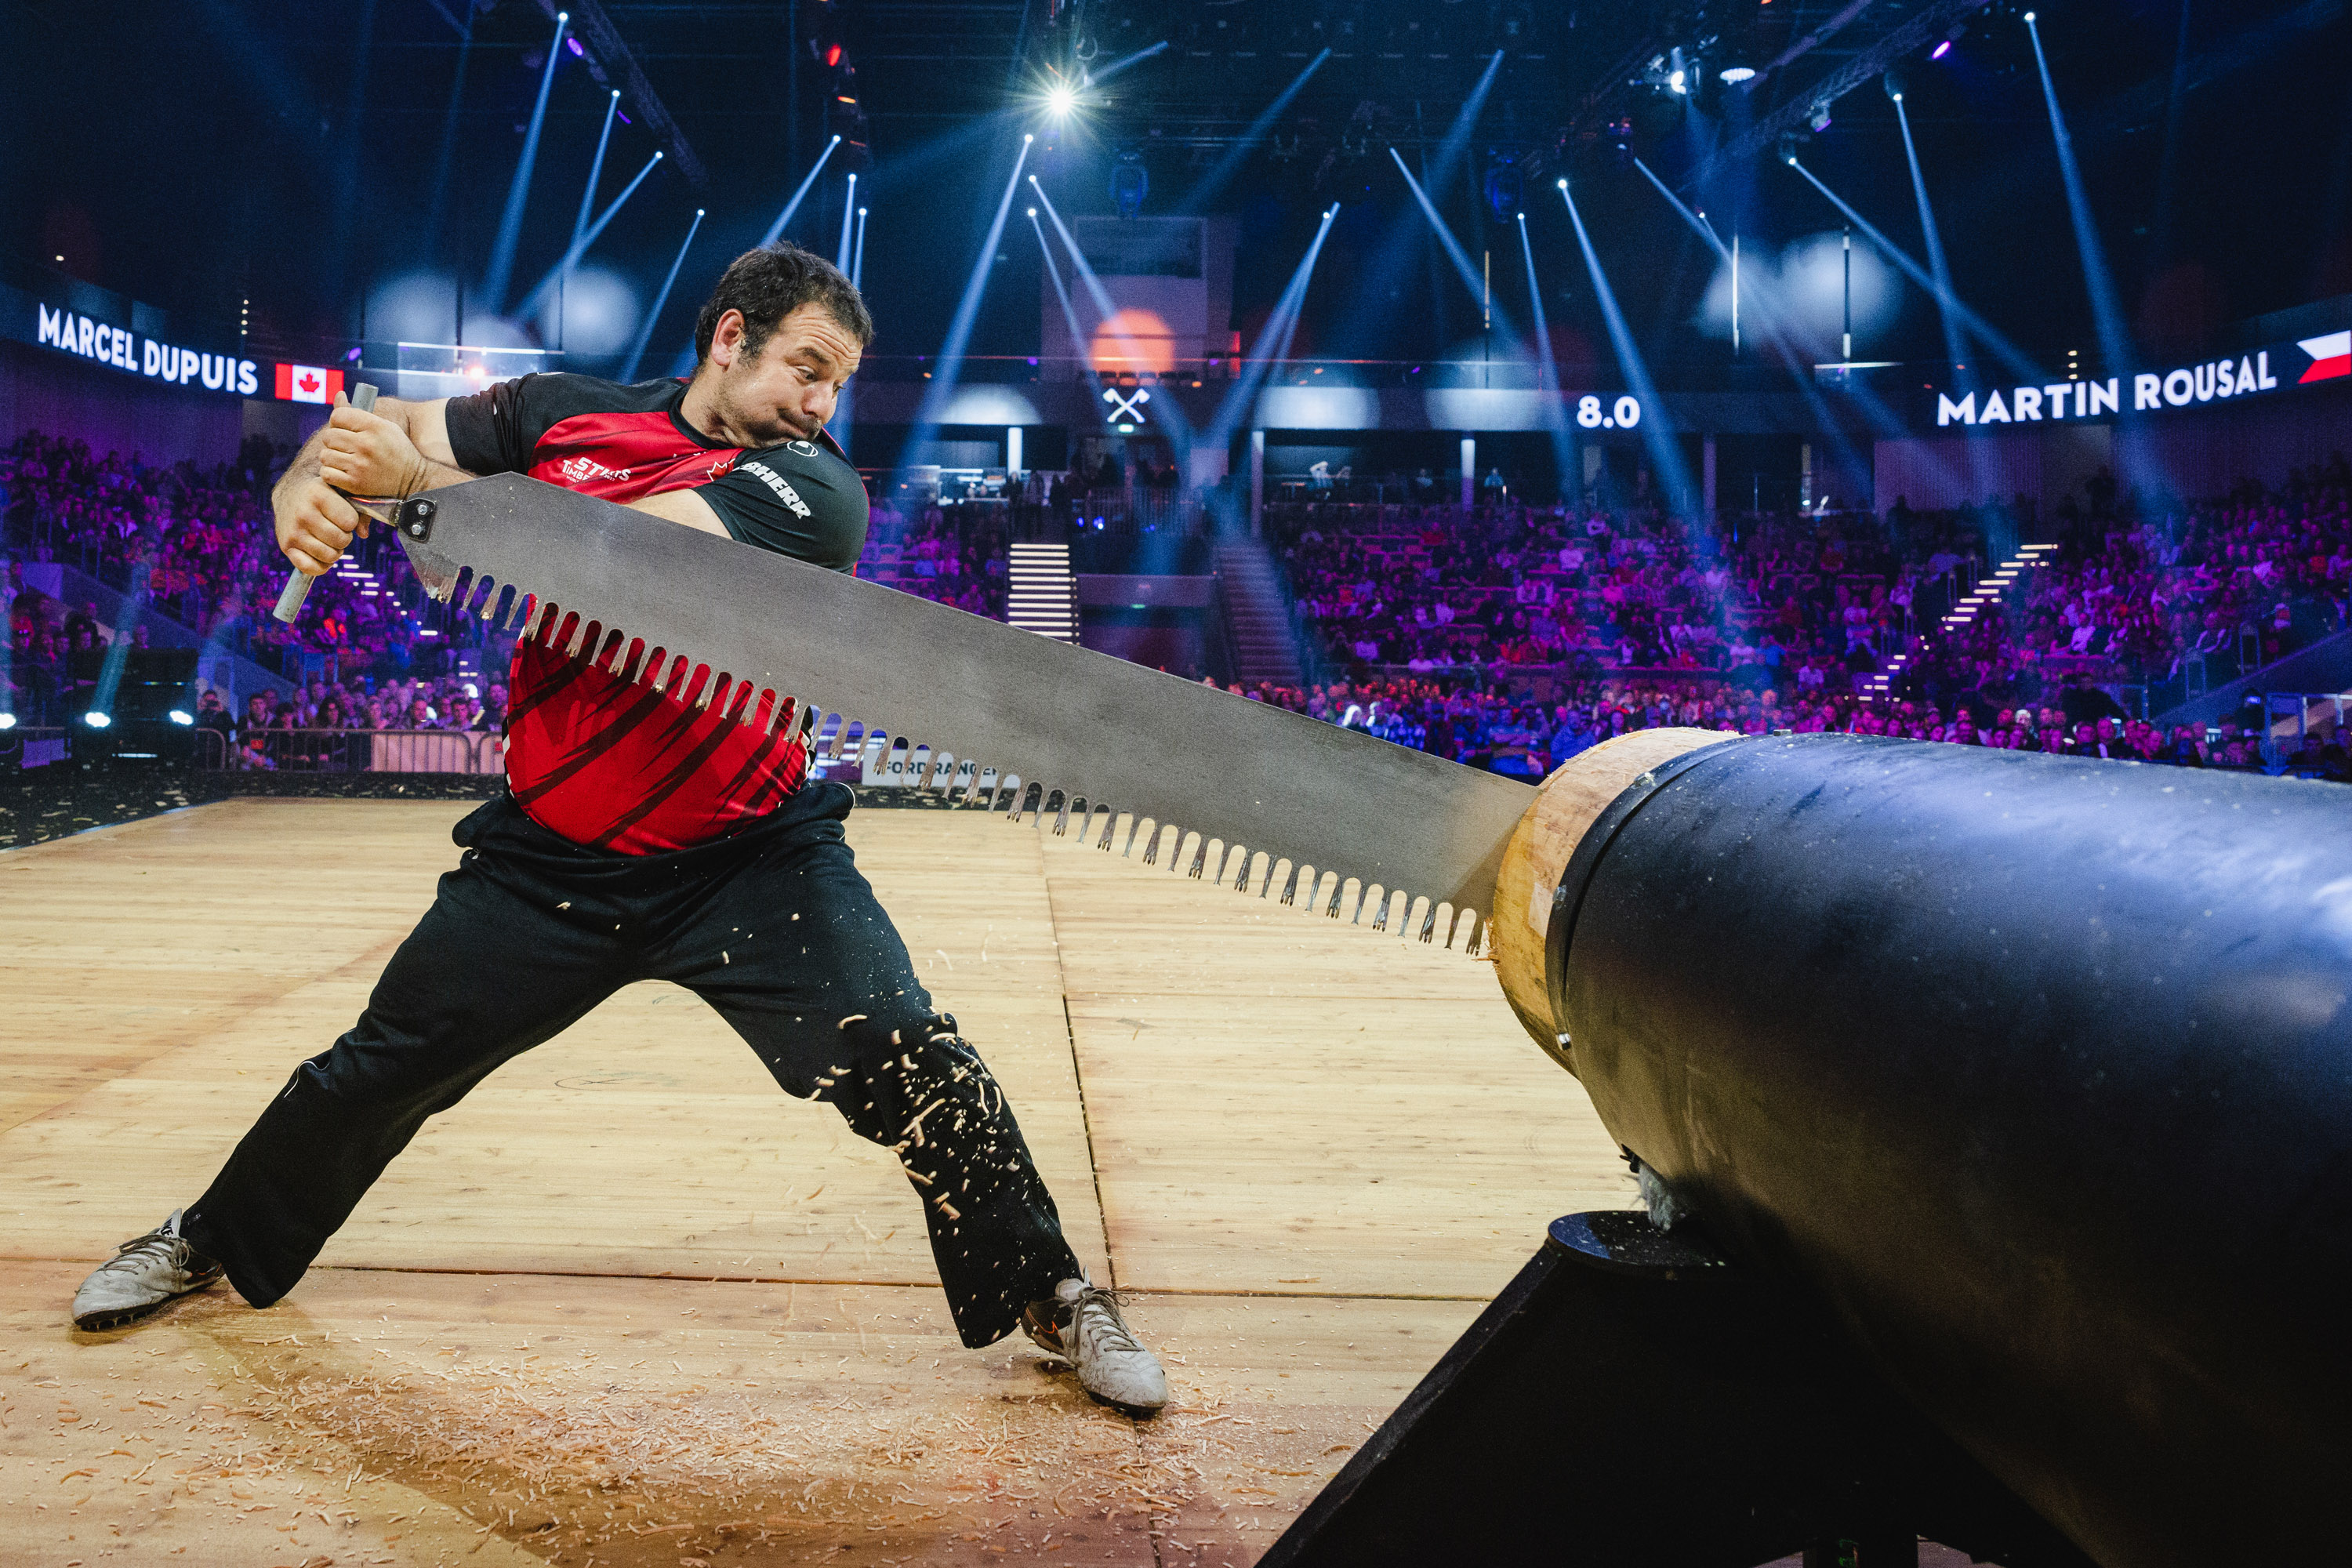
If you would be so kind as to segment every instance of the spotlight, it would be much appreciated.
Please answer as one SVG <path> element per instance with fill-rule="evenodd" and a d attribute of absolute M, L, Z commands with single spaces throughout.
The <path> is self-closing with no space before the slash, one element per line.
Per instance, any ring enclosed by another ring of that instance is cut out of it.
<path fill-rule="evenodd" d="M 1779 138 L 1778 153 L 1781 162 L 1794 167 L 1798 162 L 1798 138 L 1794 132 L 1785 132 Z"/>
<path fill-rule="evenodd" d="M 1902 101 L 1906 85 L 1906 79 L 1896 68 L 1889 68 L 1883 74 L 1882 86 L 1888 98 L 1896 102 Z"/>
<path fill-rule="evenodd" d="M 1953 40 L 1947 38 L 1938 42 L 1931 51 L 1929 58 L 1931 61 L 1939 60 L 1948 54 L 1953 47 Z"/>
<path fill-rule="evenodd" d="M 1667 85 L 1670 91 L 1675 94 L 1685 94 L 1688 89 L 1688 79 L 1686 70 L 1677 68 L 1669 72 L 1667 78 Z"/>
<path fill-rule="evenodd" d="M 1809 122 L 1811 129 L 1816 133 L 1827 132 L 1832 123 L 1832 113 L 1830 105 L 1824 101 L 1814 105 Z"/>
<path fill-rule="evenodd" d="M 1556 181 L 1557 187 L 1564 192 L 1568 186 L 1568 183 L 1564 178 L 1560 178 Z"/>
<path fill-rule="evenodd" d="M 577 37 L 566 40 L 567 48 L 574 58 L 582 58 L 584 54 L 584 47 Z"/>
<path fill-rule="evenodd" d="M 1034 218 L 1037 215 L 1037 209 L 1034 206 L 1026 209 L 1026 213 L 1029 217 Z"/>
<path fill-rule="evenodd" d="M 1719 79 L 1727 84 L 1738 84 L 1754 79 L 1758 73 L 1753 66 L 1743 63 L 1735 63 L 1724 67 L 1719 74 Z"/>
<path fill-rule="evenodd" d="M 1075 89 L 1066 83 L 1056 83 L 1046 91 L 1045 100 L 1048 111 L 1057 120 L 1066 119 L 1076 107 L 1077 94 Z"/>
<path fill-rule="evenodd" d="M 2036 20 L 2036 14 L 2032 11 L 2028 11 L 2022 14 L 2022 20 L 2029 25 L 2033 24 Z"/>
<path fill-rule="evenodd" d="M 84 715 L 85 723 L 93 729 L 105 729 L 110 725 L 110 717 L 103 711 L 92 710 Z"/>
<path fill-rule="evenodd" d="M 0 731 L 5 731 L 16 727 L 16 719 L 13 712 L 0 711 Z"/>
<path fill-rule="evenodd" d="M 173 723 L 183 726 L 192 726 L 194 721 L 193 715 L 184 710 L 175 709 L 169 711 L 168 717 Z"/>

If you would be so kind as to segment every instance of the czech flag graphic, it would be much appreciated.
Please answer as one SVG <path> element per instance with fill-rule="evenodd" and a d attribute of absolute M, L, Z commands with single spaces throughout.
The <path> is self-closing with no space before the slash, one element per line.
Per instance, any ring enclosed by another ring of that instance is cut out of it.
<path fill-rule="evenodd" d="M 2346 331 L 2298 342 L 2298 347 L 2315 361 L 2298 379 L 2298 384 L 2352 375 L 2352 331 Z"/>

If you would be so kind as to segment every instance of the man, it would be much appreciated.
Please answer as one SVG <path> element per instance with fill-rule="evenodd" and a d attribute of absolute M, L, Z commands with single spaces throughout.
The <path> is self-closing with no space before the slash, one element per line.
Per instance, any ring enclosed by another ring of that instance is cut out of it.
<path fill-rule="evenodd" d="M 77 1325 L 102 1329 L 132 1320 L 223 1275 L 257 1307 L 281 1298 L 426 1117 L 449 1108 L 500 1063 L 551 1037 L 630 981 L 663 978 L 697 992 L 741 1035 L 788 1093 L 830 1101 L 859 1134 L 894 1151 L 916 1189 L 961 1338 L 976 1348 L 1019 1328 L 1073 1363 L 1089 1395 L 1136 1415 L 1165 1405 L 1163 1372 L 1073 1255 L 1003 1093 L 950 1016 L 936 1010 L 844 841 L 848 788 L 807 781 L 809 753 L 796 726 L 769 731 L 571 656 L 544 629 L 518 645 L 510 679 L 507 795 L 466 817 L 453 836 L 465 851 L 416 931 L 395 954 L 354 1029 L 295 1071 L 205 1194 L 92 1275 L 75 1301 Z M 365 522 L 342 495 L 404 495 L 494 471 L 522 471 L 691 527 L 846 573 L 859 557 L 867 515 L 864 487 L 823 427 L 873 331 L 863 300 L 837 269 L 788 242 L 747 252 L 731 265 L 698 317 L 693 376 L 625 386 L 573 374 L 538 374 L 453 400 L 337 409 L 274 496 L 279 547 L 307 574 L 326 572 Z"/>

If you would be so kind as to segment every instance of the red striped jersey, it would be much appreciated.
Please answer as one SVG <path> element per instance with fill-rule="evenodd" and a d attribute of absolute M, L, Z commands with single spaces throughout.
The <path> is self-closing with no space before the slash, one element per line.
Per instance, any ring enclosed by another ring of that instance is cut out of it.
<path fill-rule="evenodd" d="M 534 820 L 574 843 L 635 855 L 671 851 L 722 837 L 773 809 L 805 783 L 808 756 L 798 736 L 738 721 L 741 711 L 698 708 L 698 690 L 652 687 L 560 651 L 571 637 L 560 613 L 516 649 L 509 682 L 507 773 L 513 797 Z M 688 425 L 680 412 L 687 384 L 671 378 L 631 386 L 573 374 L 542 373 L 447 402 L 447 426 L 457 466 L 475 475 L 514 471 L 620 503 L 679 488 L 698 490 L 740 542 L 847 572 L 862 550 L 868 512 L 863 484 L 829 435 L 753 451 L 714 442 Z"/>

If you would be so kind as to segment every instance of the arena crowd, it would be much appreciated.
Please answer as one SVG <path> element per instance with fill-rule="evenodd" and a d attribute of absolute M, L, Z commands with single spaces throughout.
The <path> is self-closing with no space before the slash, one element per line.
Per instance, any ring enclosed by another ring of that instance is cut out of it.
<path fill-rule="evenodd" d="M 1995 505 L 1950 512 L 1736 514 L 1710 524 L 1650 506 L 1528 506 L 1493 484 L 1475 508 L 1442 504 L 1408 480 L 1377 489 L 1407 500 L 1324 499 L 1269 504 L 1264 521 L 1318 680 L 1299 689 L 1262 686 L 1248 695 L 1481 766 L 1535 774 L 1625 729 L 1690 723 L 1742 732 L 1828 730 L 2208 766 L 2261 766 L 2259 738 L 2231 724 L 2157 731 L 2110 695 L 2135 687 L 2154 710 L 2197 675 L 2214 685 L 2345 626 L 2352 584 L 2352 476 L 2340 454 L 2269 493 L 2252 487 L 2204 503 L 2118 493 L 2104 475 L 2058 511 L 2062 546 L 1991 609 L 1952 629 L 1940 617 L 1989 564 L 1985 540 L 2018 536 L 2018 510 Z M 296 678 L 293 697 L 255 696 L 236 714 L 210 698 L 201 717 L 251 766 L 285 752 L 249 737 L 276 730 L 498 730 L 506 695 L 496 679 L 465 672 L 395 548 L 363 552 L 366 575 L 322 578 L 294 628 L 270 616 L 282 574 L 270 540 L 267 492 L 284 455 L 256 440 L 228 464 L 153 466 L 30 431 L 0 454 L 0 512 L 6 520 L 15 710 L 37 719 L 68 689 L 71 655 L 104 642 L 94 605 L 76 612 L 27 588 L 24 564 L 60 559 L 121 589 L 144 580 L 150 605 L 190 629 Z M 858 574 L 977 614 L 1003 617 L 1009 538 L 1057 510 L 1051 480 L 1013 506 L 876 509 Z M 477 670 L 503 671 L 505 649 L 479 647 Z M 2334 744 L 2304 762 L 2325 770 L 2341 758 Z"/>

